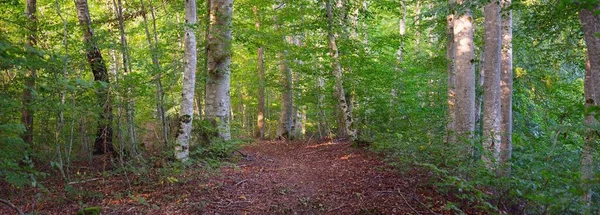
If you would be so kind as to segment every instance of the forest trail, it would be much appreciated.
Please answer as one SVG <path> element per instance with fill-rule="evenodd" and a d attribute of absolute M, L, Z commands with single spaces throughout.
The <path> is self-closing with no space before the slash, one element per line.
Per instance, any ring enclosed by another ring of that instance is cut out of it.
<path fill-rule="evenodd" d="M 384 164 L 379 156 L 364 149 L 351 147 L 348 143 L 331 141 L 312 144 L 297 142 L 287 143 L 275 141 L 264 141 L 244 148 L 240 151 L 247 156 L 235 166 L 224 168 L 220 177 L 212 178 L 211 183 L 218 184 L 218 187 L 200 195 L 192 195 L 191 201 L 200 201 L 206 197 L 212 197 L 209 204 L 198 212 L 213 214 L 355 214 L 441 214 L 444 202 L 440 196 L 435 197 L 432 190 L 419 185 L 424 178 L 421 174 L 400 175 L 397 170 Z"/>
<path fill-rule="evenodd" d="M 163 169 L 151 169 L 149 175 L 141 174 L 129 174 L 127 178 L 122 174 L 108 175 L 96 170 L 90 171 L 93 166 L 83 168 L 76 170 L 86 177 L 77 176 L 80 183 L 73 183 L 71 188 L 65 188 L 59 177 L 51 177 L 44 184 L 51 192 L 42 194 L 40 200 L 35 203 L 36 210 L 42 214 L 74 214 L 83 207 L 97 206 L 102 208 L 102 214 L 450 214 L 443 209 L 446 203 L 444 196 L 436 193 L 432 186 L 426 186 L 424 182 L 430 175 L 423 171 L 408 170 L 401 173 L 398 169 L 385 164 L 381 156 L 365 149 L 352 147 L 347 142 L 326 141 L 317 143 L 272 141 L 261 141 L 244 147 L 237 154 L 244 154 L 234 158 L 237 162 L 221 167 L 219 171 L 209 170 L 205 168 L 191 167 L 177 175 L 160 173 Z M 20 191 L 12 190 L 8 199 L 26 211 L 31 211 L 34 193 L 30 190 Z M 7 208 L 0 206 L 0 214 L 9 213 Z"/>

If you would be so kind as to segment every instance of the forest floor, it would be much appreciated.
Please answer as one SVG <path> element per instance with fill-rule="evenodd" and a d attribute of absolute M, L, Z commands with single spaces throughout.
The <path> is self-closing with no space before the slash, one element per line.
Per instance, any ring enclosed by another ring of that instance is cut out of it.
<path fill-rule="evenodd" d="M 160 168 L 154 168 L 146 173 L 130 174 L 103 174 L 92 166 L 75 170 L 78 174 L 69 187 L 65 186 L 58 174 L 49 177 L 44 184 L 48 191 L 39 193 L 37 199 L 34 190 L 16 190 L 8 185 L 0 183 L 0 193 L 4 193 L 0 197 L 7 199 L 25 211 L 31 212 L 33 207 L 41 214 L 75 214 L 80 208 L 96 206 L 100 207 L 103 214 L 451 214 L 445 209 L 446 201 L 444 195 L 437 193 L 432 185 L 428 185 L 429 173 L 411 168 L 400 172 L 397 168 L 384 164 L 383 157 L 365 149 L 352 147 L 346 142 L 327 141 L 309 144 L 305 142 L 262 141 L 242 147 L 236 161 L 211 171 L 206 168 L 190 168 L 177 174 L 162 174 Z M 0 214 L 11 214 L 9 208 L 0 204 Z"/>

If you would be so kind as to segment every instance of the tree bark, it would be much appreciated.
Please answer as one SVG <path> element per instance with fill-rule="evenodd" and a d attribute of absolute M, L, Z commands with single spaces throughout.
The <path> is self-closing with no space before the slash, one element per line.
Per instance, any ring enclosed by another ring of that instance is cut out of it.
<path fill-rule="evenodd" d="M 183 92 L 182 91 L 181 112 L 179 118 L 179 127 L 178 127 L 175 150 L 175 157 L 181 161 L 187 161 L 189 154 L 189 141 L 191 137 L 192 124 L 193 120 L 195 84 L 196 79 L 195 75 L 196 71 L 197 60 L 196 39 L 194 27 L 196 25 L 197 15 L 196 0 L 185 0 L 185 58 L 186 60 L 184 69 Z"/>
<path fill-rule="evenodd" d="M 282 88 L 281 95 L 281 110 L 279 122 L 279 126 L 277 130 L 277 139 L 290 139 L 290 140 L 294 138 L 293 129 L 293 108 L 292 79 L 292 75 L 286 59 L 287 51 L 282 51 L 284 52 L 278 53 L 278 57 L 280 60 L 279 69 L 280 71 Z"/>
<path fill-rule="evenodd" d="M 97 98 L 102 110 L 98 122 L 98 127 L 94 147 L 95 149 L 94 154 L 103 154 L 113 152 L 114 148 L 112 143 L 113 133 L 111 125 L 113 117 L 111 104 L 110 101 L 110 82 L 108 76 L 107 69 L 103 58 L 94 38 L 94 34 L 92 29 L 87 0 L 75 0 L 75 5 L 77 9 L 78 20 L 83 30 L 83 38 L 86 50 L 86 57 L 94 76 L 94 80 L 98 82 L 104 82 L 107 86 L 97 90 Z"/>
<path fill-rule="evenodd" d="M 473 27 L 473 22 L 471 13 L 469 0 L 458 0 L 456 5 L 461 13 L 457 13 L 454 18 L 454 41 L 455 47 L 454 51 L 456 83 L 455 106 L 456 115 L 455 128 L 457 137 L 462 138 L 471 139 L 474 131 L 474 127 L 475 87 L 474 60 Z"/>
<path fill-rule="evenodd" d="M 501 113 L 502 117 L 501 130 L 502 137 L 500 151 L 501 149 L 499 167 L 500 168 L 499 175 L 507 177 L 506 176 L 510 175 L 510 166 L 509 162 L 512 154 L 512 105 L 513 83 L 513 79 L 512 72 L 513 68 L 512 57 L 512 11 L 510 8 L 511 4 L 511 0 L 501 0 L 502 14 L 502 22 L 501 20 L 502 29 L 501 78 Z"/>
<path fill-rule="evenodd" d="M 579 12 L 579 16 L 584 34 L 584 38 L 587 48 L 587 52 L 586 73 L 584 86 L 585 108 L 585 124 L 587 128 L 584 138 L 584 144 L 581 161 L 582 183 L 584 190 L 584 195 L 583 200 L 589 209 L 592 203 L 592 192 L 591 187 L 593 182 L 591 182 L 594 176 L 596 167 L 593 156 L 596 152 L 594 145 L 597 145 L 599 141 L 596 128 L 600 123 L 596 117 L 600 103 L 600 36 L 597 35 L 600 31 L 600 15 L 595 15 L 594 11 L 600 10 L 600 6 L 595 6 L 593 10 L 583 9 Z"/>
<path fill-rule="evenodd" d="M 490 169 L 496 169 L 496 165 L 500 158 L 501 134 L 501 102 L 500 85 L 501 53 L 501 24 L 500 5 L 499 0 L 493 0 L 486 5 L 484 10 L 485 22 L 485 55 L 484 70 L 485 68 L 484 85 L 483 128 L 483 147 L 486 151 L 482 155 L 482 159 Z"/>
<path fill-rule="evenodd" d="M 328 29 L 328 35 L 330 54 L 333 60 L 333 64 L 335 81 L 335 85 L 336 95 L 338 99 L 338 103 L 339 111 L 342 112 L 344 118 L 343 122 L 340 126 L 344 128 L 345 134 L 340 135 L 343 137 L 349 137 L 351 141 L 356 141 L 356 131 L 352 128 L 353 120 L 352 112 L 347 103 L 343 85 L 343 74 L 339 57 L 339 53 L 336 42 L 336 38 L 334 34 L 333 23 L 333 15 L 332 11 L 331 0 L 326 0 L 327 19 Z"/>
<path fill-rule="evenodd" d="M 264 139 L 265 129 L 265 85 L 264 70 L 265 72 L 264 63 L 264 51 L 262 46 L 257 48 L 257 70 L 259 86 L 258 87 L 258 109 L 257 122 L 256 137 L 260 139 L 260 140 Z M 257 31 L 260 31 L 260 18 L 258 8 L 255 6 L 253 9 L 255 16 L 255 27 Z"/>
<path fill-rule="evenodd" d="M 218 137 L 224 140 L 230 140 L 231 136 L 229 124 L 230 99 L 230 72 L 232 27 L 232 14 L 233 0 L 210 0 L 210 22 L 208 40 L 208 60 L 207 64 L 208 74 L 206 85 L 206 109 L 206 118 L 211 121 L 218 130 Z"/>
<path fill-rule="evenodd" d="M 447 50 L 446 54 L 447 60 L 447 103 L 448 107 L 447 112 L 447 120 L 446 129 L 447 133 L 446 139 L 446 143 L 456 143 L 455 129 L 456 109 L 455 93 L 456 85 L 456 77 L 454 65 L 455 44 L 454 43 L 454 15 L 455 13 L 454 8 L 455 4 L 455 0 L 449 0 L 448 4 L 449 8 L 449 14 L 447 17 L 447 26 L 446 30 L 447 42 Z"/>
<path fill-rule="evenodd" d="M 33 144 L 34 112 L 32 106 L 34 99 L 33 92 L 35 88 L 36 75 L 36 71 L 34 68 L 30 68 L 26 74 L 25 81 L 25 86 L 22 97 L 23 101 L 23 109 L 21 113 L 21 122 L 26 128 L 25 132 L 22 136 L 23 141 L 30 145 Z M 38 22 L 36 14 L 37 8 L 37 0 L 27 0 L 26 5 L 26 15 L 29 20 L 28 25 L 29 34 L 27 37 L 27 46 L 32 49 L 37 46 L 37 22 Z M 32 56 L 33 54 L 29 55 Z"/>

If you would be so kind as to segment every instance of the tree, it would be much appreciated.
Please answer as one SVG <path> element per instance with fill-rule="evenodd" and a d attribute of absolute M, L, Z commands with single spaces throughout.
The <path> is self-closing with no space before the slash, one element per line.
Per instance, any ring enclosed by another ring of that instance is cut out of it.
<path fill-rule="evenodd" d="M 193 118 L 195 85 L 196 78 L 195 78 L 197 59 L 195 28 L 197 16 L 196 13 L 197 9 L 195 0 L 186 0 L 185 7 L 185 62 L 181 110 L 179 117 L 179 130 L 177 131 L 177 135 L 175 151 L 175 156 L 178 160 L 185 161 L 188 159 L 189 153 L 189 143 L 191 136 Z"/>
<path fill-rule="evenodd" d="M 264 51 L 262 46 L 257 48 L 257 73 L 259 82 L 258 91 L 258 104 L 257 123 L 256 136 L 260 139 L 264 139 L 265 131 L 265 83 L 264 70 L 265 72 L 264 63 Z M 255 17 L 255 27 L 257 31 L 260 31 L 260 27 L 259 14 L 258 8 L 255 6 L 253 9 Z"/>
<path fill-rule="evenodd" d="M 31 145 L 33 143 L 34 115 L 33 111 L 32 106 L 34 99 L 33 92 L 35 87 L 36 75 L 36 70 L 32 67 L 26 74 L 25 83 L 26 81 L 25 87 L 23 90 L 23 109 L 21 113 L 21 121 L 25 126 L 26 130 L 24 134 L 22 135 L 25 142 Z M 28 19 L 29 19 L 28 24 L 29 35 L 27 37 L 27 45 L 30 49 L 34 49 L 37 44 L 37 22 L 38 22 L 36 14 L 37 8 L 37 0 L 27 0 L 26 5 L 26 10 L 25 12 Z"/>
<path fill-rule="evenodd" d="M 447 39 L 446 55 L 447 59 L 447 98 L 448 110 L 447 108 L 446 141 L 448 143 L 452 143 L 456 142 L 455 126 L 456 116 L 456 98 L 455 100 L 456 92 L 456 77 L 454 64 L 455 58 L 454 28 L 454 17 L 455 13 L 454 8 L 456 3 L 455 0 L 449 0 L 448 4 L 449 12 L 447 19 L 446 33 Z"/>
<path fill-rule="evenodd" d="M 337 99 L 337 103 L 339 110 L 343 116 L 342 124 L 340 126 L 346 132 L 340 136 L 345 137 L 349 137 L 351 141 L 356 141 L 356 132 L 352 127 L 353 119 L 352 112 L 346 99 L 346 95 L 344 91 L 343 80 L 343 73 L 339 57 L 339 53 L 334 32 L 333 23 L 333 14 L 332 9 L 331 0 L 326 0 L 327 29 L 328 35 L 329 49 L 330 55 L 333 61 L 332 65 L 333 67 L 333 72 L 335 80 L 335 87 Z"/>
<path fill-rule="evenodd" d="M 584 34 L 584 38 L 587 48 L 587 58 L 584 88 L 585 106 L 585 124 L 587 128 L 584 138 L 584 143 L 581 160 L 581 167 L 584 192 L 584 202 L 589 208 L 592 203 L 591 181 L 594 176 L 594 169 L 596 169 L 593 155 L 596 151 L 594 145 L 598 144 L 597 128 L 600 124 L 597 117 L 599 113 L 600 103 L 600 35 L 597 34 L 600 32 L 600 16 L 595 12 L 600 10 L 600 2 L 598 2 L 592 7 L 585 7 L 579 11 L 579 16 Z"/>
<path fill-rule="evenodd" d="M 458 0 L 456 6 L 456 11 L 453 24 L 454 30 L 454 69 L 456 77 L 456 85 L 455 104 L 456 110 L 455 132 L 457 137 L 466 138 L 471 138 L 474 130 L 475 87 L 474 60 L 473 27 L 473 22 L 471 12 L 469 8 L 471 3 L 469 0 Z"/>
<path fill-rule="evenodd" d="M 113 117 L 109 90 L 110 88 L 110 83 L 105 63 L 101 53 L 97 46 L 93 31 L 91 27 L 92 22 L 89 13 L 87 0 L 75 0 L 75 5 L 77 9 L 77 14 L 79 23 L 83 30 L 83 39 L 86 51 L 86 55 L 88 63 L 90 66 L 96 82 L 102 83 L 102 87 L 98 89 L 96 95 L 101 109 L 101 113 L 98 122 L 97 132 L 94 147 L 94 154 L 103 154 L 113 152 L 114 148 L 112 142 L 113 133 L 111 125 Z"/>
<path fill-rule="evenodd" d="M 230 67 L 231 59 L 232 19 L 233 0 L 210 0 L 210 22 L 208 36 L 208 63 L 207 61 L 208 75 L 206 85 L 206 109 L 206 119 L 210 120 L 218 130 L 218 137 L 224 140 L 230 140 L 231 136 L 229 124 L 229 116 L 231 100 L 230 93 L 230 79 L 231 71 Z"/>
<path fill-rule="evenodd" d="M 487 151 L 483 153 L 482 158 L 489 168 L 494 168 L 494 164 L 499 160 L 501 133 L 500 85 L 501 41 L 501 21 L 499 0 L 493 0 L 485 6 L 485 52 L 484 73 L 483 128 L 483 148 Z"/>
<path fill-rule="evenodd" d="M 511 0 L 501 0 L 502 14 L 502 19 L 501 23 L 502 27 L 502 33 L 501 72 L 501 114 L 502 118 L 501 125 L 501 133 L 502 137 L 501 142 L 499 166 L 500 170 L 499 174 L 507 177 L 510 173 L 510 166 L 508 163 L 512 154 L 512 106 L 513 84 L 512 40 L 512 19 Z"/>
<path fill-rule="evenodd" d="M 292 73 L 287 60 L 287 50 L 283 50 L 276 55 L 279 60 L 280 82 L 281 84 L 281 109 L 279 121 L 279 125 L 277 129 L 276 138 L 279 139 L 294 139 L 293 126 L 294 128 L 293 118 L 294 120 L 293 110 Z M 284 36 L 284 44 L 290 43 L 292 36 Z M 275 30 L 281 30 L 281 27 L 276 18 L 275 19 Z M 281 5 L 276 8 L 281 8 L 285 6 L 285 4 L 281 3 Z"/>

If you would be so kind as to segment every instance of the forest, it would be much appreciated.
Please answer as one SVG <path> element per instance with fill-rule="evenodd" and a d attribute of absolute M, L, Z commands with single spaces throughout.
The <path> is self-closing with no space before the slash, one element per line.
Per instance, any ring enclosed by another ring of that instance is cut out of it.
<path fill-rule="evenodd" d="M 0 0 L 0 214 L 600 214 L 600 0 L 139 0 Z"/>

